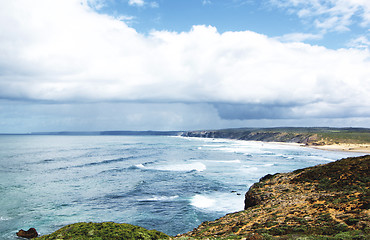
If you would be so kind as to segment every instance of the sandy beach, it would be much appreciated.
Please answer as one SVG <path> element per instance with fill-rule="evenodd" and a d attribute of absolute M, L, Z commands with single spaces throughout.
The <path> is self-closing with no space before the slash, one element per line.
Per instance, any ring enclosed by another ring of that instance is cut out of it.
<path fill-rule="evenodd" d="M 347 144 L 341 143 L 343 144 L 335 144 L 318 146 L 314 146 L 312 145 L 307 147 L 310 147 L 323 150 L 336 151 L 344 151 L 355 152 L 366 153 L 370 153 L 370 144 Z"/>

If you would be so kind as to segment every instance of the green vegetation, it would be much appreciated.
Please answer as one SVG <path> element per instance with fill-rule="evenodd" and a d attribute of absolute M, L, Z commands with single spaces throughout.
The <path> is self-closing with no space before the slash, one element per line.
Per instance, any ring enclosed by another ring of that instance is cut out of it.
<path fill-rule="evenodd" d="M 364 234 L 363 232 L 358 230 L 353 230 L 355 231 L 348 231 L 339 233 L 333 236 L 317 235 L 290 235 L 280 236 L 278 237 L 267 234 L 261 234 L 262 237 L 261 240 L 273 240 L 277 239 L 292 240 L 370 240 L 369 236 Z"/>
<path fill-rule="evenodd" d="M 358 230 L 348 231 L 339 233 L 333 236 L 319 235 L 309 235 L 291 234 L 279 236 L 274 236 L 267 233 L 255 234 L 249 234 L 242 236 L 236 235 L 232 235 L 220 237 L 215 236 L 213 237 L 196 238 L 188 237 L 180 237 L 176 239 L 183 240 L 194 240 L 198 239 L 211 240 L 229 240 L 233 239 L 256 240 L 369 240 L 370 238 L 369 236 Z"/>
<path fill-rule="evenodd" d="M 68 225 L 49 235 L 47 235 L 37 238 L 39 240 L 60 240 L 58 239 L 88 240 L 137 240 L 135 239 L 144 240 L 170 239 L 168 238 L 170 237 L 165 234 L 155 230 L 147 230 L 144 228 L 128 224 L 120 224 L 111 222 L 95 223 L 79 223 Z"/>
<path fill-rule="evenodd" d="M 355 191 L 364 194 L 369 194 L 370 180 L 369 171 L 370 173 L 370 155 L 354 158 L 349 158 L 323 165 L 312 167 L 307 169 L 296 177 L 292 181 L 296 183 L 301 182 L 318 183 L 317 188 L 318 190 L 333 191 L 343 191 L 347 193 L 347 194 Z M 299 169 L 293 173 L 298 173 L 301 171 Z"/>
<path fill-rule="evenodd" d="M 292 142 L 316 145 L 333 144 L 343 143 L 350 144 L 355 144 L 370 143 L 370 129 L 366 128 L 317 128 L 313 127 L 303 128 L 285 127 L 287 128 L 244 128 L 228 129 L 214 130 L 192 131 L 183 133 L 183 136 L 195 137 L 218 138 L 226 138 L 244 140 L 268 141 L 285 142 Z"/>

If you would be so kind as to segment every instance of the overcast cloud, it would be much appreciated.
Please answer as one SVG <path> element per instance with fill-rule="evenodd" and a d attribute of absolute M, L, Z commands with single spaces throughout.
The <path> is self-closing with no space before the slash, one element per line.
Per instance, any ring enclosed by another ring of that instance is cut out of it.
<path fill-rule="evenodd" d="M 157 107 L 157 122 L 180 110 L 176 104 L 182 108 L 183 115 L 192 113 L 190 105 L 200 110 L 199 105 L 210 116 L 231 120 L 258 119 L 361 118 L 370 118 L 370 54 L 367 47 L 332 50 L 327 48 L 273 38 L 249 31 L 219 33 L 214 26 L 195 26 L 188 32 L 153 31 L 146 35 L 137 32 L 118 18 L 96 13 L 86 1 L 64 0 L 11 0 L 1 0 L 0 19 L 0 97 L 4 106 L 12 102 L 35 103 L 41 108 L 66 104 L 73 110 L 72 104 L 106 104 L 124 109 L 139 109 L 129 104 L 148 105 L 154 103 Z M 368 3 L 364 3 L 364 8 L 360 16 L 365 24 L 369 23 Z M 182 115 L 172 127 L 195 127 L 179 123 L 186 120 Z M 307 12 L 299 12 L 302 16 L 314 14 L 311 5 Z M 129 4 L 144 5 L 144 1 L 129 0 Z M 104 1 L 92 1 L 98 8 Z M 334 9 L 325 9 L 332 18 Z M 138 111 L 125 112 L 134 116 Z M 343 29 L 349 24 L 342 23 Z M 96 128 L 105 127 L 98 124 Z M 165 127 L 156 126 L 159 130 Z M 93 112 L 86 115 L 93 116 Z"/>

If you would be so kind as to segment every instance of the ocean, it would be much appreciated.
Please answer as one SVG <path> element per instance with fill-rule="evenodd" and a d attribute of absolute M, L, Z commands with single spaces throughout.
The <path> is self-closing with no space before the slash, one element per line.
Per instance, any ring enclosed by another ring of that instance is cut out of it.
<path fill-rule="evenodd" d="M 120 223 L 128 223 L 174 235 L 192 230 L 204 221 L 210 221 L 232 212 L 243 210 L 245 193 L 252 184 L 268 173 L 287 172 L 297 169 L 329 162 L 346 157 L 363 155 L 354 153 L 329 151 L 320 150 L 292 145 L 219 139 L 188 138 L 165 136 L 64 136 L 4 135 L 0 138 L 0 239 L 17 239 L 15 233 L 20 229 L 36 228 L 40 234 L 48 234 L 68 224 L 79 222 L 93 222 L 112 221 Z"/>

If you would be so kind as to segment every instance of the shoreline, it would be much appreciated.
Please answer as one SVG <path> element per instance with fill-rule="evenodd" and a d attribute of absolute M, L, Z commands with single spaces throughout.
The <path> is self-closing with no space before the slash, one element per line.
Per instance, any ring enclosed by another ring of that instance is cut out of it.
<path fill-rule="evenodd" d="M 370 154 L 370 144 L 365 143 L 357 144 L 353 144 L 341 143 L 337 144 L 315 145 L 309 145 L 301 143 L 293 142 L 286 142 L 268 141 L 248 140 L 244 140 L 228 138 L 217 138 L 197 137 L 180 136 L 178 137 L 189 138 L 211 139 L 221 139 L 233 141 L 250 142 L 254 142 L 264 144 L 262 143 L 270 144 L 294 146 L 304 147 L 328 151 L 339 151 L 343 152 L 360 153 Z"/>
<path fill-rule="evenodd" d="M 370 155 L 370 144 L 343 144 L 345 143 L 340 144 L 320 145 L 308 145 L 300 143 L 290 142 L 273 142 L 259 141 L 255 141 L 253 142 L 269 143 L 283 145 L 297 146 L 310 148 L 328 151 L 339 151 L 343 152 L 360 153 L 369 153 Z M 250 141 L 248 140 L 240 140 L 243 141 Z"/>
<path fill-rule="evenodd" d="M 311 147 L 311 148 L 329 151 L 341 151 L 345 152 L 362 153 L 366 153 L 370 154 L 370 144 L 347 144 L 341 143 L 343 144 L 337 144 L 327 145 L 317 146 L 313 145 L 309 146 L 309 145 L 306 147 Z"/>

